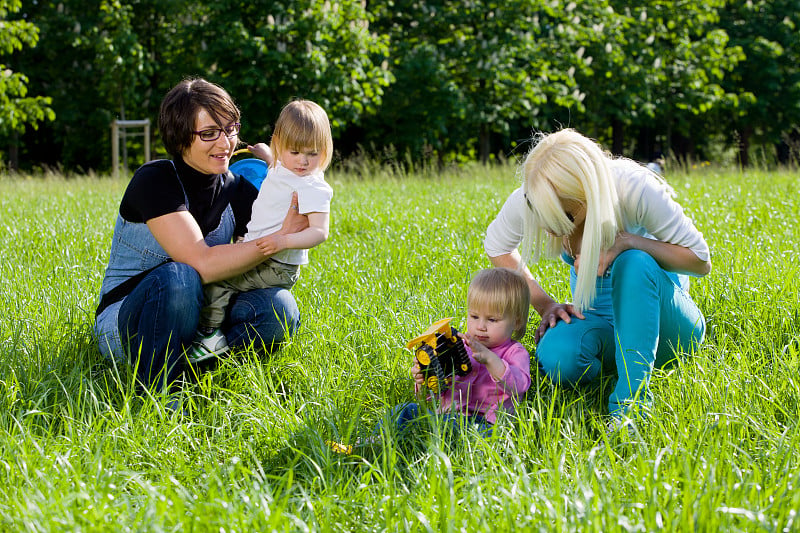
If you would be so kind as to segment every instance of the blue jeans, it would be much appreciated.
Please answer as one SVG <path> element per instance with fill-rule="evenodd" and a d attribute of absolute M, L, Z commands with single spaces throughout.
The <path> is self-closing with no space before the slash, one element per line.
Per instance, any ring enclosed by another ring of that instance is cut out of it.
<path fill-rule="evenodd" d="M 451 413 L 437 414 L 429 410 L 423 411 L 423 408 L 417 403 L 410 402 L 410 403 L 401 404 L 394 407 L 390 415 L 390 419 L 394 421 L 397 432 L 401 437 L 408 435 L 413 428 L 415 423 L 420 423 L 425 416 L 436 417 L 443 422 L 442 426 L 449 426 L 455 434 L 469 425 L 475 425 L 477 430 L 485 437 L 491 436 L 493 427 L 491 423 L 487 422 L 483 416 L 479 415 L 467 415 L 455 412 Z M 375 431 L 377 434 L 380 430 L 380 424 Z"/>
<path fill-rule="evenodd" d="M 650 397 L 648 385 L 653 368 L 662 366 L 675 359 L 677 354 L 691 351 L 702 342 L 705 332 L 705 319 L 691 298 L 680 286 L 676 275 L 663 270 L 648 253 L 637 250 L 628 250 L 619 255 L 612 265 L 608 290 L 599 294 L 593 308 L 584 312 L 585 320 L 573 318 L 570 324 L 561 320 L 540 339 L 536 352 L 539 367 L 553 382 L 573 386 L 590 384 L 599 379 L 603 370 L 616 371 L 618 378 L 615 388 L 609 398 L 609 412 L 614 416 L 623 416 L 638 400 L 648 404 Z"/>
<path fill-rule="evenodd" d="M 186 362 L 183 350 L 191 345 L 197 329 L 200 311 L 204 304 L 203 289 L 199 274 L 191 266 L 171 261 L 151 271 L 122 302 L 118 317 L 119 328 L 133 365 L 137 367 L 137 378 L 142 385 L 155 391 L 166 391 L 184 369 Z M 270 352 L 293 334 L 299 324 L 299 310 L 290 291 L 275 288 L 257 290 L 236 294 L 229 305 L 223 329 L 231 348 L 246 347 L 252 345 Z"/>

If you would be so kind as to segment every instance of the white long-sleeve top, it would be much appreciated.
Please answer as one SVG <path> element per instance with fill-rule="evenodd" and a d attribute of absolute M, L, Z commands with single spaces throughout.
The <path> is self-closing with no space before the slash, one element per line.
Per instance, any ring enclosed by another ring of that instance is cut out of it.
<path fill-rule="evenodd" d="M 671 189 L 648 170 L 634 161 L 619 158 L 611 163 L 612 175 L 615 181 L 621 212 L 624 231 L 634 234 L 689 248 L 700 260 L 707 261 L 711 258 L 709 248 L 702 234 L 671 195 Z M 489 225 L 484 242 L 484 249 L 489 257 L 504 255 L 517 249 L 523 238 L 524 218 L 527 205 L 521 187 L 512 192 L 496 217 Z"/>

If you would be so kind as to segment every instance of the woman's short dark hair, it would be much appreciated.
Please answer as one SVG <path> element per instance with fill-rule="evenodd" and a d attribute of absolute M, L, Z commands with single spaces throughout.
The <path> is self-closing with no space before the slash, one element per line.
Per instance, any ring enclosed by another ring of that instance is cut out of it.
<path fill-rule="evenodd" d="M 168 153 L 174 157 L 178 157 L 191 146 L 193 140 L 195 125 L 195 120 L 201 108 L 206 110 L 218 126 L 222 128 L 231 123 L 240 121 L 240 111 L 229 94 L 220 86 L 200 78 L 187 78 L 180 82 L 169 91 L 162 101 L 159 116 L 159 128 L 163 143 Z"/>

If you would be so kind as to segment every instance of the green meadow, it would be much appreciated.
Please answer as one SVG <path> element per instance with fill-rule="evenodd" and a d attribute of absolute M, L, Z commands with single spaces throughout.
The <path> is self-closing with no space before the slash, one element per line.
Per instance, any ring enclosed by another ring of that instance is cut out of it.
<path fill-rule="evenodd" d="M 481 246 L 485 228 L 519 181 L 511 165 L 407 174 L 376 167 L 369 178 L 341 172 L 328 175 L 335 191 L 330 239 L 315 250 L 294 291 L 302 312 L 302 326 L 288 346 L 266 358 L 239 351 L 184 389 L 186 415 L 166 410 L 164 398 L 137 395 L 129 369 L 102 359 L 90 334 L 96 298 L 106 263 L 115 213 L 127 181 L 104 177 L 0 176 L 0 529 L 34 531 L 620 531 L 800 531 L 800 266 L 800 176 L 792 171 L 689 169 L 667 176 L 681 203 L 710 243 L 714 270 L 690 289 L 710 324 L 707 342 L 695 353 L 653 376 L 653 415 L 629 434 L 607 433 L 603 391 L 563 390 L 536 376 L 515 417 L 501 418 L 491 439 L 469 432 L 454 437 L 432 429 L 403 442 L 388 435 L 369 454 L 333 454 L 324 441 L 352 442 L 382 419 L 394 405 L 414 399 L 407 342 L 440 317 L 454 317 L 454 326 L 463 330 L 466 288 L 473 271 L 490 266 Z M 544 287 L 559 299 L 568 299 L 568 271 L 557 261 L 532 267 Z M 539 322 L 533 313 L 525 343 L 534 352 L 532 333 Z"/>

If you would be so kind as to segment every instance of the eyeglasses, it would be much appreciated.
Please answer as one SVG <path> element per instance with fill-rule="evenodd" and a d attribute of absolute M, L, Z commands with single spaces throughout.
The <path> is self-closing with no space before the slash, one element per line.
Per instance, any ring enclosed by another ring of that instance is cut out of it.
<path fill-rule="evenodd" d="M 211 128 L 198 131 L 193 131 L 194 134 L 198 135 L 201 140 L 206 142 L 215 141 L 224 133 L 228 137 L 236 136 L 240 132 L 241 124 L 237 122 L 234 122 L 224 128 Z"/>

